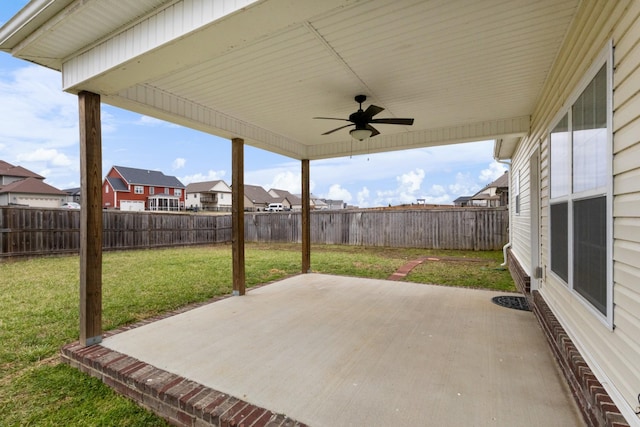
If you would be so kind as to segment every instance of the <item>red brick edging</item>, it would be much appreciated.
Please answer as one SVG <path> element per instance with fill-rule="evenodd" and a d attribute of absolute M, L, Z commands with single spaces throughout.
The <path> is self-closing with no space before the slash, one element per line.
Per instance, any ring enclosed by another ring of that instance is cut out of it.
<path fill-rule="evenodd" d="M 588 365 L 542 296 L 538 291 L 530 291 L 530 279 L 512 252 L 507 250 L 507 260 L 510 272 L 519 291 L 525 295 L 538 321 L 549 344 L 551 350 L 563 374 L 587 425 L 591 427 L 628 427 L 629 425 L 602 385 L 597 379 Z"/>
<path fill-rule="evenodd" d="M 260 427 L 305 427 L 305 425 L 289 418 L 282 414 L 277 414 L 224 393 L 212 389 L 195 382 L 158 368 L 100 345 L 83 347 L 77 342 L 63 346 L 61 358 L 65 363 L 99 379 L 118 393 L 127 397 L 176 426 Z"/>
<path fill-rule="evenodd" d="M 118 393 L 129 398 L 164 419 L 172 425 L 184 427 L 202 427 L 206 426 L 227 427 L 307 427 L 306 425 L 290 418 L 283 414 L 278 414 L 172 373 L 163 370 L 129 356 L 107 348 L 99 344 L 83 348 L 78 342 L 65 345 L 61 350 L 61 361 L 99 379 Z M 193 309 L 228 296 L 223 296 L 201 303 L 197 303 L 103 334 L 106 337 Z"/>
<path fill-rule="evenodd" d="M 534 313 L 537 317 L 553 353 L 567 381 L 575 400 L 578 405 L 587 424 L 594 427 L 628 427 L 629 425 L 602 385 L 597 379 L 572 341 L 538 291 L 532 291 Z"/>

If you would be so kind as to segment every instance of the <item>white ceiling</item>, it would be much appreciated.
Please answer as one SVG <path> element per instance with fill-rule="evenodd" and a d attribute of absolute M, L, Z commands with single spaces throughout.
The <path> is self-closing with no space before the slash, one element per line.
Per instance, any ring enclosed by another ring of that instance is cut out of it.
<path fill-rule="evenodd" d="M 296 158 L 314 159 L 497 138 L 511 141 L 527 133 L 530 116 L 580 0 L 264 0 L 260 1 L 242 0 L 138 0 L 129 3 L 118 0 L 59 0 L 53 2 L 34 0 L 0 31 L 0 47 L 18 57 L 63 71 L 63 84 L 70 93 L 87 90 L 102 94 L 102 101 L 228 138 L 241 137 L 249 144 Z M 351 140 L 347 129 L 324 136 L 320 135 L 347 122 L 312 119 L 316 116 L 346 117 L 358 108 L 353 98 L 357 94 L 368 95 L 364 108 L 372 103 L 386 109 L 376 117 L 414 117 L 414 126 L 375 125 L 382 135 L 360 142 Z"/>

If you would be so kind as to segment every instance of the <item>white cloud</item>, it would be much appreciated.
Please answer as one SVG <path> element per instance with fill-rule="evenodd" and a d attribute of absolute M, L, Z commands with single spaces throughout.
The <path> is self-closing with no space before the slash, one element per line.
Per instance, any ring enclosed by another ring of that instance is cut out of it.
<path fill-rule="evenodd" d="M 438 184 L 433 184 L 435 185 L 432 185 L 430 190 L 429 193 L 435 196 L 440 196 L 445 195 L 447 194 L 446 190 L 443 186 Z"/>
<path fill-rule="evenodd" d="M 359 207 L 370 207 L 369 203 L 370 192 L 368 188 L 367 187 L 363 187 L 357 194 L 357 202 Z"/>
<path fill-rule="evenodd" d="M 78 152 L 79 148 L 78 107 L 77 97 L 61 91 L 61 78 L 59 73 L 42 67 L 29 65 L 7 71 L 0 74 L 0 115 L 3 119 L 0 128 L 0 158 L 14 164 L 22 166 L 44 176 L 50 184 L 60 188 L 59 182 L 77 181 L 77 173 L 79 169 Z"/>
<path fill-rule="evenodd" d="M 504 174 L 507 169 L 506 165 L 503 164 L 496 161 L 493 161 L 488 168 L 482 170 L 480 173 L 479 179 L 483 182 L 488 184 L 492 182 Z"/>
<path fill-rule="evenodd" d="M 383 190 L 376 191 L 376 197 L 373 202 L 373 206 L 382 205 L 392 205 L 416 203 L 418 198 L 425 198 L 421 189 L 425 176 L 425 172 L 422 168 L 418 168 L 402 174 L 396 177 L 397 186 L 393 189 Z"/>
<path fill-rule="evenodd" d="M 173 161 L 172 166 L 173 170 L 184 168 L 184 167 L 186 163 L 186 159 L 182 158 L 177 158 Z"/>
<path fill-rule="evenodd" d="M 458 172 L 455 177 L 455 182 L 447 186 L 448 191 L 454 196 L 453 199 L 454 199 L 460 196 L 471 196 L 480 190 L 481 186 L 477 182 L 476 180 L 472 178 L 470 173 L 466 173 Z"/>
<path fill-rule="evenodd" d="M 397 181 L 399 182 L 399 188 L 402 193 L 411 194 L 415 194 L 420 188 L 425 176 L 425 173 L 423 169 L 418 168 L 414 170 L 397 177 Z"/>
<path fill-rule="evenodd" d="M 0 80 L 0 114 L 3 118 L 3 124 L 0 128 L 0 142 L 13 151 L 15 157 L 18 152 L 28 152 L 34 150 L 34 145 L 59 148 L 63 147 L 76 146 L 79 140 L 78 123 L 78 111 L 77 98 L 60 90 L 60 74 L 42 67 L 28 66 L 13 71 L 4 75 Z"/>
<path fill-rule="evenodd" d="M 196 173 L 196 174 L 184 176 L 179 178 L 182 183 L 186 185 L 190 183 L 197 182 L 224 180 L 224 176 L 226 175 L 226 171 L 219 171 L 209 170 L 207 174 Z"/>
<path fill-rule="evenodd" d="M 53 166 L 64 167 L 70 166 L 74 163 L 66 154 L 62 153 L 55 149 L 47 149 L 39 148 L 34 151 L 26 153 L 18 153 L 16 158 L 18 162 L 42 162 L 49 163 Z"/>
<path fill-rule="evenodd" d="M 352 196 L 350 192 L 346 189 L 342 188 L 340 184 L 331 185 L 327 194 L 321 197 L 324 198 L 334 200 L 342 200 L 347 203 L 352 200 Z"/>
<path fill-rule="evenodd" d="M 117 124 L 117 120 L 114 114 L 109 111 L 115 107 L 105 106 L 107 105 L 102 105 L 101 110 L 101 130 L 103 135 L 112 133 L 116 132 L 118 128 Z M 104 140 L 103 143 L 104 146 Z"/>
<path fill-rule="evenodd" d="M 266 186 L 267 191 L 272 188 L 288 191 L 293 194 L 301 194 L 301 174 L 290 171 L 281 171 L 283 172 L 276 173 L 271 182 Z"/>

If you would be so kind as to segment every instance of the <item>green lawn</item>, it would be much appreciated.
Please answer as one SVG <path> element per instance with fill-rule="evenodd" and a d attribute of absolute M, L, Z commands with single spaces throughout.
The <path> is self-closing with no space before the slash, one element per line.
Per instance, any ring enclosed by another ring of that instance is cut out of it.
<path fill-rule="evenodd" d="M 59 348 L 65 344 L 78 339 L 78 256 L 0 262 L 0 426 L 108 426 L 151 426 L 166 425 L 163 421 L 114 393 L 100 382 L 58 362 Z M 231 293 L 231 248 L 227 245 L 217 246 L 118 252 L 105 252 L 103 262 L 103 324 L 106 331 L 195 302 L 205 301 L 213 297 Z M 336 246 L 313 246 L 312 251 L 312 267 L 314 272 L 361 277 L 386 278 L 406 262 L 421 256 L 448 257 L 446 261 L 429 261 L 416 268 L 405 280 L 416 282 L 515 290 L 508 272 L 499 268 L 502 252 L 427 251 L 415 249 L 371 248 Z M 247 244 L 246 249 L 246 282 L 248 287 L 282 278 L 300 272 L 300 244 Z M 480 258 L 484 261 L 463 261 Z"/>

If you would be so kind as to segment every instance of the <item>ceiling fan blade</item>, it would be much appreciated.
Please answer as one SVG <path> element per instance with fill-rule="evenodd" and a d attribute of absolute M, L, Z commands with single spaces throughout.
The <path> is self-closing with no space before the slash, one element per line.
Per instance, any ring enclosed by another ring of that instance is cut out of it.
<path fill-rule="evenodd" d="M 371 137 L 375 136 L 381 133 L 376 129 L 370 125 L 368 123 L 366 126 L 367 130 L 368 129 L 373 133 L 369 136 Z"/>
<path fill-rule="evenodd" d="M 370 119 L 377 114 L 384 110 L 384 108 L 378 106 L 372 105 L 371 105 L 364 111 L 364 115 L 368 120 Z"/>
<path fill-rule="evenodd" d="M 342 126 L 329 131 L 322 134 L 323 135 L 327 135 L 337 131 L 343 129 L 347 127 L 354 126 L 354 124 L 350 124 L 348 125 Z"/>
<path fill-rule="evenodd" d="M 337 120 L 346 121 L 350 121 L 350 120 L 342 118 L 324 117 L 313 117 L 313 119 L 322 119 Z"/>
<path fill-rule="evenodd" d="M 373 123 L 388 124 L 405 125 L 413 125 L 414 119 L 412 118 L 382 118 L 380 119 L 373 119 L 368 122 Z"/>

